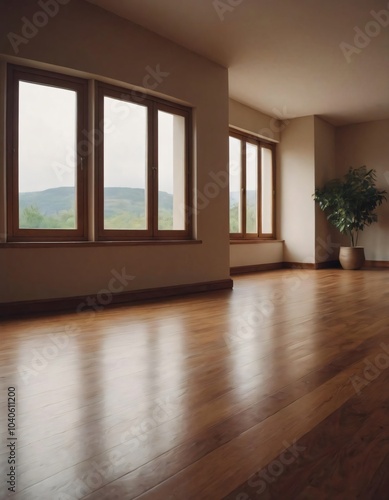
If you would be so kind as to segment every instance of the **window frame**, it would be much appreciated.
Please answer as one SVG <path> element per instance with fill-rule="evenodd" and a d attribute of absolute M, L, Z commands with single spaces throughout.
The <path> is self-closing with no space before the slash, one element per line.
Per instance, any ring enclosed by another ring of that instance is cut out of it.
<path fill-rule="evenodd" d="M 275 240 L 276 238 L 276 152 L 276 144 L 259 138 L 255 136 L 230 127 L 229 132 L 229 139 L 232 137 L 241 141 L 241 225 L 242 231 L 238 233 L 230 233 L 230 240 L 252 241 L 253 240 Z M 258 229 L 257 233 L 246 233 L 247 223 L 246 219 L 247 213 L 246 181 L 247 173 L 246 152 L 247 148 L 247 143 L 258 146 L 257 163 L 257 213 Z M 262 148 L 272 150 L 272 207 L 271 209 L 272 233 L 262 233 L 262 162 L 261 155 Z"/>
<path fill-rule="evenodd" d="M 147 188 L 148 192 L 147 201 L 147 229 L 140 230 L 104 229 L 104 139 L 100 140 L 95 149 L 95 241 L 121 241 L 186 240 L 192 239 L 192 140 L 192 110 L 187 107 L 149 95 L 141 94 L 125 88 L 97 81 L 96 85 L 95 114 L 95 126 L 99 136 L 104 138 L 104 97 L 108 97 L 145 106 L 148 112 L 147 123 Z M 158 230 L 158 111 L 163 111 L 185 117 L 185 208 L 185 230 Z"/>
<path fill-rule="evenodd" d="M 88 84 L 87 80 L 54 72 L 16 65 L 7 64 L 7 113 L 6 124 L 7 132 L 6 165 L 6 191 L 7 227 L 7 242 L 39 242 L 84 241 L 88 239 L 88 179 L 87 158 L 90 152 L 80 152 L 81 146 L 85 141 L 82 134 L 88 129 Z M 75 182 L 77 209 L 77 229 L 24 229 L 19 227 L 19 85 L 21 81 L 76 91 L 77 95 L 76 141 L 77 169 Z"/>

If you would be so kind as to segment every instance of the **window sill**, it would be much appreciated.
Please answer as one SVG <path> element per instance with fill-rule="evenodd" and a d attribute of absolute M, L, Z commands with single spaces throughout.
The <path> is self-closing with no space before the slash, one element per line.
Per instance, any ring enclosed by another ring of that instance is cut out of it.
<path fill-rule="evenodd" d="M 131 241 L 84 241 L 74 242 L 70 241 L 56 242 L 14 242 L 0 243 L 0 248 L 74 248 L 97 247 L 107 247 L 130 246 L 148 246 L 171 245 L 181 245 L 202 244 L 202 240 L 133 240 Z"/>
<path fill-rule="evenodd" d="M 273 243 L 282 243 L 285 241 L 283 240 L 272 239 L 268 238 L 270 239 L 232 239 L 230 240 L 230 244 L 234 245 L 235 244 L 254 244 Z"/>

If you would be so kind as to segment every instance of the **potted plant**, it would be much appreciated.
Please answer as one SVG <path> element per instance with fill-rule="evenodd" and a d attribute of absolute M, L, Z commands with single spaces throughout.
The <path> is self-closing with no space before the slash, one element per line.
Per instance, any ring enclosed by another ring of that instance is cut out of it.
<path fill-rule="evenodd" d="M 365 259 L 363 247 L 358 247 L 359 232 L 377 220 L 376 208 L 386 200 L 386 191 L 377 189 L 376 184 L 376 174 L 374 169 L 367 170 L 366 165 L 358 168 L 350 168 L 342 179 L 334 179 L 326 183 L 323 188 L 316 188 L 313 198 L 327 215 L 327 220 L 343 234 L 350 238 L 351 247 L 340 247 L 339 261 L 344 269 L 361 269 Z"/>

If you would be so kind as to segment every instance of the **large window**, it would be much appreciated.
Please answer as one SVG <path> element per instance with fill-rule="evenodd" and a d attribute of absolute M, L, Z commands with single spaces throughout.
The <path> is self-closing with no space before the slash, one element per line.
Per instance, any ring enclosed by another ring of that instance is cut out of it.
<path fill-rule="evenodd" d="M 236 131 L 230 131 L 229 147 L 230 159 L 229 169 L 230 173 L 230 234 L 232 239 L 244 239 L 275 238 L 275 187 L 275 165 L 274 160 L 275 152 L 274 145 Z"/>
<path fill-rule="evenodd" d="M 97 125 L 100 129 L 101 140 L 98 146 L 97 165 L 97 202 L 96 231 L 99 239 L 120 240 L 128 238 L 141 239 L 178 239 L 187 238 L 190 234 L 189 206 L 190 202 L 189 110 L 151 97 L 139 99 L 134 97 L 132 93 L 122 89 L 98 83 Z"/>
<path fill-rule="evenodd" d="M 23 241 L 40 242 L 90 240 L 117 240 L 187 239 L 191 237 L 190 210 L 191 203 L 190 138 L 190 110 L 182 106 L 117 87 L 96 83 L 96 101 L 88 106 L 88 82 L 82 79 L 10 65 L 8 71 L 8 158 L 7 165 L 8 241 Z M 96 120 L 94 126 L 88 125 L 88 117 L 94 114 Z"/>
<path fill-rule="evenodd" d="M 87 83 L 83 80 L 45 72 L 10 66 L 8 76 L 8 160 L 7 181 L 8 241 L 37 241 L 80 240 L 87 237 L 86 191 L 87 171 L 84 167 L 86 151 L 79 148 L 82 143 L 82 132 L 86 130 L 86 101 Z"/>

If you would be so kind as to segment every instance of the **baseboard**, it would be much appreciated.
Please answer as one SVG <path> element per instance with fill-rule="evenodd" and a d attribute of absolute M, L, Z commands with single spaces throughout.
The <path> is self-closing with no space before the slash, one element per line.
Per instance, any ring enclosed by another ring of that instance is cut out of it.
<path fill-rule="evenodd" d="M 364 263 L 363 267 L 368 268 L 389 268 L 389 261 L 376 261 L 366 260 Z"/>
<path fill-rule="evenodd" d="M 283 262 L 283 268 L 290 269 L 322 269 L 341 268 L 339 260 L 332 260 L 334 261 L 329 261 L 318 263 L 309 263 L 287 262 Z M 363 268 L 371 269 L 375 268 L 379 269 L 380 268 L 389 268 L 389 261 L 378 261 L 366 260 L 363 266 Z"/>
<path fill-rule="evenodd" d="M 322 269 L 339 268 L 340 266 L 338 259 L 333 261 L 328 261 L 317 263 L 312 263 L 290 262 L 283 262 L 283 268 L 288 269 L 298 269 L 317 270 Z"/>
<path fill-rule="evenodd" d="M 203 292 L 231 289 L 233 288 L 233 279 L 226 279 L 224 280 L 189 284 L 149 289 L 121 292 L 112 295 L 109 302 L 100 307 L 107 307 L 115 305 L 126 304 L 164 298 Z M 85 302 L 93 296 L 90 295 L 86 296 L 81 296 L 39 300 L 4 303 L 0 303 L 0 317 L 9 317 L 41 313 L 45 313 L 67 311 L 77 312 L 89 309 Z M 96 300 L 94 303 L 96 309 Z"/>
<path fill-rule="evenodd" d="M 290 269 L 322 269 L 341 268 L 339 260 L 332 260 L 334 261 L 329 261 L 318 263 L 313 264 L 309 263 L 287 262 L 283 262 L 283 268 Z M 377 269 L 381 268 L 389 268 L 389 261 L 378 261 L 366 260 L 362 268 L 370 269 L 377 268 Z"/>
<path fill-rule="evenodd" d="M 250 273 L 266 271 L 280 269 L 302 269 L 315 270 L 319 269 L 340 268 L 339 260 L 334 261 L 329 261 L 318 263 L 285 262 L 274 263 L 253 265 L 232 267 L 231 266 L 230 271 L 231 275 L 234 275 L 246 273 Z"/>
<path fill-rule="evenodd" d="M 329 269 L 336 268 L 334 269 L 341 268 L 341 266 L 339 260 L 331 260 L 333 261 L 328 261 L 316 263 L 315 265 L 315 269 Z"/>
<path fill-rule="evenodd" d="M 277 262 L 279 263 L 272 263 L 252 265 L 232 267 L 230 269 L 230 274 L 233 275 L 241 274 L 246 273 L 260 272 L 265 271 L 280 269 L 283 267 L 281 262 Z"/>
<path fill-rule="evenodd" d="M 290 262 L 289 262 L 284 262 L 283 261 L 282 266 L 284 269 L 305 269 L 312 270 L 316 269 L 315 264 L 313 263 Z"/>

